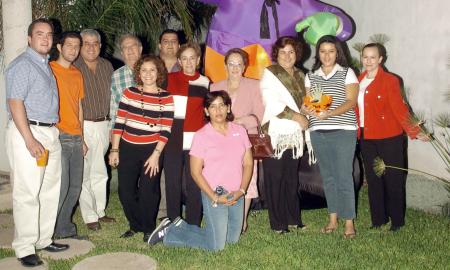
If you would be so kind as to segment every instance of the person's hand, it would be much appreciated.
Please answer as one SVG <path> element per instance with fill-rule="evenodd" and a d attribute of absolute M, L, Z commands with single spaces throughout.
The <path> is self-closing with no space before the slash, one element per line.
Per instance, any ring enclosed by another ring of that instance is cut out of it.
<path fill-rule="evenodd" d="M 303 103 L 300 109 L 300 112 L 305 115 L 313 115 L 315 114 L 315 110 L 309 107 L 304 104 Z"/>
<path fill-rule="evenodd" d="M 32 157 L 33 156 L 34 158 L 38 158 L 40 157 L 44 154 L 45 150 L 45 149 L 41 143 L 33 137 L 27 141 L 26 142 L 26 146 Z"/>
<path fill-rule="evenodd" d="M 319 113 L 316 113 L 315 115 L 318 119 L 323 120 L 327 119 L 331 116 L 331 112 L 327 110 L 325 111 L 323 111 Z"/>
<path fill-rule="evenodd" d="M 110 152 L 109 157 L 109 165 L 114 168 L 116 168 L 118 166 L 119 162 L 119 153 L 117 152 Z"/>
<path fill-rule="evenodd" d="M 226 205 L 228 202 L 228 198 L 227 198 L 229 194 L 226 194 L 218 196 L 217 204 L 222 204 Z"/>
<path fill-rule="evenodd" d="M 419 132 L 421 133 L 417 134 L 416 138 L 420 140 L 421 141 L 427 142 L 431 140 L 431 139 L 430 135 L 423 132 Z"/>
<path fill-rule="evenodd" d="M 227 201 L 224 204 L 228 206 L 234 205 L 244 194 L 243 195 L 242 191 L 238 190 L 239 191 L 234 191 L 227 194 L 226 193 L 226 197 Z"/>
<path fill-rule="evenodd" d="M 308 119 L 303 115 L 299 114 L 297 114 L 299 115 L 295 117 L 295 121 L 297 121 L 303 130 L 304 130 L 308 129 L 309 123 Z"/>
<path fill-rule="evenodd" d="M 145 170 L 145 174 L 149 173 L 150 177 L 152 177 L 158 173 L 159 173 L 159 155 L 157 152 L 153 152 L 144 164 Z"/>
<path fill-rule="evenodd" d="M 83 149 L 83 156 L 87 156 L 86 155 L 89 149 L 87 145 L 83 139 L 82 151 Z"/>

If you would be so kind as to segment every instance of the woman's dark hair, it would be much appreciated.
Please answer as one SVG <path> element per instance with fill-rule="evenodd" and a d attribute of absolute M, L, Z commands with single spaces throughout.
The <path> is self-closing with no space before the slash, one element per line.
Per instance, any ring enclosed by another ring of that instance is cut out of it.
<path fill-rule="evenodd" d="M 294 37 L 288 36 L 285 36 L 278 38 L 272 47 L 272 61 L 277 61 L 279 50 L 282 49 L 288 45 L 292 46 L 296 54 L 296 61 L 298 61 L 301 59 L 302 49 L 300 42 L 297 41 Z"/>
<path fill-rule="evenodd" d="M 321 66 L 320 55 L 319 50 L 320 52 L 320 46 L 324 43 L 329 43 L 334 44 L 337 52 L 336 61 L 336 63 L 343 67 L 349 67 L 349 66 L 345 53 L 343 46 L 340 40 L 338 39 L 334 36 L 328 35 L 324 35 L 326 36 L 321 37 L 317 43 L 316 45 L 315 62 L 312 68 L 312 72 L 318 70 Z"/>
<path fill-rule="evenodd" d="M 248 65 L 249 61 L 249 56 L 247 52 L 239 48 L 232 48 L 225 54 L 225 58 L 224 62 L 226 65 L 229 58 L 231 56 L 229 55 L 236 54 L 240 55 L 243 61 L 244 66 L 244 70 Z"/>
<path fill-rule="evenodd" d="M 150 62 L 154 64 L 157 70 L 157 78 L 156 83 L 158 87 L 162 87 L 163 83 L 166 81 L 167 75 L 167 70 L 164 63 L 158 56 L 152 55 L 142 55 L 141 57 L 136 63 L 133 70 L 136 84 L 140 86 L 144 85 L 140 77 L 140 70 L 143 64 L 147 62 Z"/>
<path fill-rule="evenodd" d="M 227 92 L 223 90 L 219 90 L 219 91 L 208 92 L 204 100 L 204 104 L 203 104 L 205 109 L 208 109 L 213 102 L 218 98 L 221 97 L 225 105 L 229 106 L 231 109 L 232 102 L 230 97 Z M 226 121 L 232 121 L 234 120 L 234 116 L 230 108 L 230 112 L 227 111 Z M 205 115 L 206 119 L 210 122 L 210 118 L 209 115 Z"/>
<path fill-rule="evenodd" d="M 379 56 L 383 57 L 382 58 L 381 65 L 384 65 L 387 59 L 387 53 L 386 49 L 383 44 L 377 43 L 368 43 L 370 44 L 366 44 L 361 51 L 361 55 L 363 53 L 364 49 L 369 48 L 375 48 L 378 50 Z"/>

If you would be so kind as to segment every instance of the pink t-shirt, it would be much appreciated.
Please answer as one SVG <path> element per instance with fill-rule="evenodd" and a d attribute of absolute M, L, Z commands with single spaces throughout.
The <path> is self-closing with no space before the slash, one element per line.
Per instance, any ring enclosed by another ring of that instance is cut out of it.
<path fill-rule="evenodd" d="M 228 127 L 227 134 L 223 135 L 215 130 L 210 123 L 207 124 L 195 133 L 190 151 L 190 155 L 203 159 L 204 166 L 202 173 L 209 185 L 214 190 L 218 185 L 223 186 L 228 192 L 239 190 L 242 179 L 243 161 L 245 151 L 251 147 L 245 128 L 232 122 L 228 122 Z"/>

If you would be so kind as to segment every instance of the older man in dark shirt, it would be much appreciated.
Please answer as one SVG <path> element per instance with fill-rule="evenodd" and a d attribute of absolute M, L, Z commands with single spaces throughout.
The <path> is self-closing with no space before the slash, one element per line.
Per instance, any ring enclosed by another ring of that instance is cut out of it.
<path fill-rule="evenodd" d="M 104 222 L 115 222 L 114 218 L 106 216 L 105 212 L 107 196 L 107 184 L 108 176 L 104 157 L 109 145 L 109 114 L 111 94 L 111 77 L 113 72 L 113 68 L 110 62 L 100 56 L 101 39 L 100 35 L 96 30 L 90 29 L 86 29 L 81 32 L 82 40 L 81 55 L 74 64 L 81 72 L 83 76 L 85 96 L 82 102 L 84 121 L 84 138 L 89 150 L 85 157 L 82 189 L 79 201 L 82 217 L 89 230 L 99 230 L 101 227 L 99 221 Z"/>
<path fill-rule="evenodd" d="M 31 267 L 40 265 L 43 263 L 35 253 L 36 249 L 44 249 L 51 252 L 61 251 L 67 249 L 68 245 L 57 244 L 52 242 L 52 237 L 57 214 L 61 177 L 61 146 L 58 137 L 59 133 L 55 125 L 58 121 L 58 95 L 57 86 L 48 62 L 48 53 L 53 43 L 53 26 L 47 19 L 37 19 L 31 23 L 28 29 L 28 39 L 29 47 L 8 66 L 5 73 L 7 106 L 9 120 L 6 135 L 6 141 L 7 153 L 11 168 L 11 177 L 13 181 L 13 212 L 15 227 L 15 235 L 12 245 L 18 258 L 24 266 Z M 38 166 L 37 160 L 47 154 L 49 159 Z"/>

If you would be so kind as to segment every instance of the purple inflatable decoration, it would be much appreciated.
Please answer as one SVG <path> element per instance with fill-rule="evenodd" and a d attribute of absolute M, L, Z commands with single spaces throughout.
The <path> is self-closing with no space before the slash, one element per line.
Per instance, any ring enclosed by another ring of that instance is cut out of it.
<path fill-rule="evenodd" d="M 216 5 L 217 9 L 210 25 L 206 43 L 208 51 L 206 57 L 212 53 L 215 60 L 217 60 L 217 55 L 224 55 L 229 49 L 237 47 L 242 48 L 248 47 L 252 45 L 259 44 L 267 54 L 266 57 L 271 55 L 271 47 L 278 37 L 287 35 L 292 36 L 296 35 L 295 27 L 297 23 L 317 13 L 330 13 L 330 16 L 335 17 L 337 22 L 336 35 L 340 40 L 347 40 L 352 35 L 353 29 L 353 25 L 350 18 L 342 10 L 319 1 L 311 0 L 198 0 L 207 4 Z M 308 25 L 312 31 L 319 33 L 327 30 L 320 30 L 321 24 L 316 22 L 314 25 Z M 208 73 L 208 60 L 206 64 L 207 75 L 211 77 L 211 68 Z"/>

